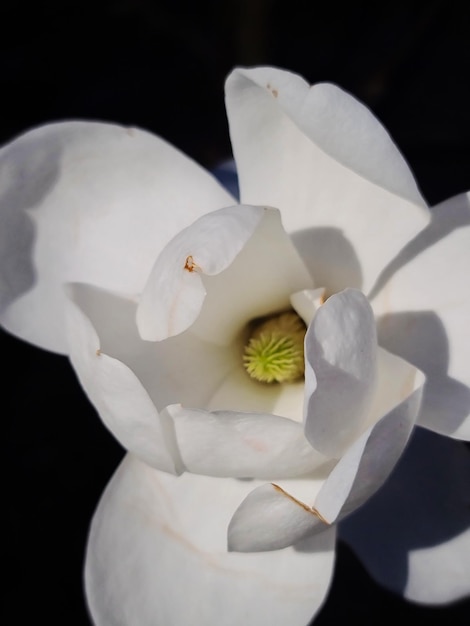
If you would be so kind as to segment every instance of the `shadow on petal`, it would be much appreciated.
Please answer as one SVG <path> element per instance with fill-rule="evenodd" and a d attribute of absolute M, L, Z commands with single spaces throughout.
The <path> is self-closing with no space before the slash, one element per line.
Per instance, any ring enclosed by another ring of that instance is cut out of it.
<path fill-rule="evenodd" d="M 35 230 L 33 219 L 28 215 L 28 211 L 37 208 L 53 188 L 59 176 L 59 166 L 61 151 L 59 142 L 49 144 L 46 154 L 44 144 L 39 137 L 39 142 L 18 143 L 11 147 L 6 146 L 0 155 L 0 239 L 0 265 L 1 269 L 0 280 L 0 315 L 4 312 L 9 305 L 25 292 L 32 288 L 36 280 L 36 272 L 33 261 Z"/>
<path fill-rule="evenodd" d="M 407 360 L 425 373 L 426 379 L 420 416 L 418 423 L 432 430 L 441 431 L 439 424 L 445 414 L 446 426 L 446 433 L 451 434 L 456 431 L 470 413 L 470 388 L 447 374 L 449 362 L 449 346 L 446 331 L 438 316 L 434 313 L 425 311 L 388 314 L 379 318 L 377 323 L 379 344 L 383 347 Z"/>
<path fill-rule="evenodd" d="M 314 281 L 316 287 L 326 287 L 327 296 L 340 291 L 348 287 L 361 288 L 363 280 L 359 259 L 352 245 L 339 229 L 331 227 L 320 227 L 302 230 L 291 234 L 291 238 Z"/>
<path fill-rule="evenodd" d="M 425 228 L 401 250 L 397 256 L 385 267 L 378 277 L 368 296 L 369 300 L 373 299 L 387 283 L 395 273 L 419 255 L 455 230 L 470 225 L 470 195 L 461 195 L 434 208 L 431 213 L 431 220 L 427 227 Z"/>
<path fill-rule="evenodd" d="M 464 532 L 470 526 L 470 495 L 468 489 L 470 482 L 470 457 L 464 444 L 418 428 L 415 432 L 404 455 L 384 487 L 365 505 L 340 524 L 340 537 L 352 547 L 369 571 L 379 583 L 396 592 L 403 593 L 413 572 L 409 570 L 409 553 L 420 549 L 443 545 Z M 438 576 L 438 569 L 429 572 L 430 577 Z"/>

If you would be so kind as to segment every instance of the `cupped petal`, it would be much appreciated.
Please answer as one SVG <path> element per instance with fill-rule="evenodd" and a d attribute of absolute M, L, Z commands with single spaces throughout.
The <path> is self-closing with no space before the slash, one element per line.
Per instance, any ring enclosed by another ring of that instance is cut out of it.
<path fill-rule="evenodd" d="M 204 213 L 232 204 L 233 199 L 210 174 L 161 139 L 141 130 L 91 122 L 67 122 L 40 127 L 25 134 L 3 148 L 0 153 L 0 308 L 2 323 L 10 332 L 41 347 L 59 352 L 66 352 L 65 331 L 63 327 L 64 295 L 62 285 L 67 282 L 87 282 L 112 290 L 137 293 L 142 289 L 158 253 L 174 235 Z"/>
<path fill-rule="evenodd" d="M 318 310 L 307 332 L 305 339 L 305 387 L 306 399 L 304 409 L 305 435 L 315 449 L 328 457 L 339 458 L 364 429 L 369 419 L 369 411 L 376 390 L 377 376 L 377 341 L 375 319 L 366 297 L 359 290 L 347 289 L 340 293 L 333 295 Z"/>
<path fill-rule="evenodd" d="M 329 461 L 327 458 L 313 450 L 305 438 L 301 424 L 280 416 L 256 413 L 242 413 L 230 411 L 208 411 L 184 408 L 180 405 L 167 406 L 164 412 L 173 421 L 179 453 L 186 469 L 193 473 L 221 477 L 271 479 L 280 477 L 289 478 L 300 476 L 310 473 Z"/>
<path fill-rule="evenodd" d="M 92 523 L 87 550 L 85 577 L 87 598 L 91 614 L 96 626 L 118 623 L 137 624 L 141 626 L 195 624 L 210 626 L 257 626 L 261 624 L 305 626 L 319 609 L 327 592 L 333 569 L 335 529 L 282 551 L 250 554 L 229 553 L 226 546 L 226 533 L 231 514 L 251 486 L 245 481 L 205 477 L 188 474 L 178 477 L 156 471 L 128 455 L 124 460 L 104 493 Z"/>
<path fill-rule="evenodd" d="M 304 399 L 304 380 L 285 384 L 267 384 L 259 382 L 250 377 L 242 365 L 241 352 L 237 354 L 237 362 L 230 373 L 223 379 L 208 403 L 206 408 L 212 411 L 224 410 L 249 412 L 268 413 L 285 417 L 297 422 L 302 422 L 302 418 Z"/>
<path fill-rule="evenodd" d="M 373 577 L 383 586 L 413 601 L 426 604 L 448 603 L 470 595 L 470 511 L 469 507 L 470 461 L 469 451 L 462 442 L 454 441 L 423 429 L 417 428 L 404 455 L 383 488 L 364 506 L 339 524 L 340 535 L 354 550 Z"/>
<path fill-rule="evenodd" d="M 330 294 L 350 286 L 361 288 L 366 294 L 380 271 L 395 255 L 430 219 L 410 170 L 386 131 L 369 111 L 352 97 L 333 85 L 321 84 L 311 87 L 298 75 L 270 67 L 249 69 L 237 68 L 228 78 L 226 84 L 226 101 L 233 151 L 237 167 L 242 202 L 253 204 L 267 204 L 281 209 L 287 232 L 305 231 L 294 235 L 294 239 L 318 286 L 325 286 Z"/>
<path fill-rule="evenodd" d="M 163 251 L 155 263 L 138 308 L 137 323 L 142 337 L 147 340 L 159 341 L 182 332 L 192 325 L 191 332 L 212 342 L 226 345 L 232 342 L 244 329 L 244 325 L 253 318 L 289 307 L 289 293 L 312 285 L 311 279 L 289 238 L 282 227 L 279 211 L 263 207 L 239 205 L 218 210 L 204 216 L 177 235 Z"/>
<path fill-rule="evenodd" d="M 362 505 L 382 486 L 402 454 L 412 431 L 420 408 L 424 378 L 421 372 L 403 360 L 381 349 L 380 354 L 379 386 L 371 415 L 372 425 L 353 443 L 336 465 L 324 483 L 315 500 L 314 505 L 324 519 L 331 523 L 338 521 Z"/>
<path fill-rule="evenodd" d="M 470 301 L 470 194 L 462 194 L 433 208 L 431 224 L 411 242 L 383 273 L 377 284 L 372 304 L 378 319 L 379 342 L 389 350 L 405 358 L 423 371 L 427 378 L 419 424 L 434 431 L 457 438 L 470 440 L 470 334 L 468 320 Z"/>
<path fill-rule="evenodd" d="M 66 329 L 69 342 L 69 355 L 73 366 L 81 383 L 105 424 L 127 450 L 132 451 L 151 466 L 173 473 L 179 473 L 183 470 L 174 439 L 171 422 L 165 415 L 159 414 L 149 395 L 133 371 L 121 361 L 108 355 L 101 350 L 100 339 L 90 320 L 83 312 L 78 304 L 80 297 L 78 286 L 68 286 L 69 297 L 65 309 Z"/>
<path fill-rule="evenodd" d="M 381 487 L 404 450 L 418 413 L 423 382 L 423 375 L 409 364 L 394 355 L 381 351 L 379 383 L 377 395 L 381 395 L 390 378 L 395 394 L 390 393 L 375 402 L 374 410 L 387 410 L 384 417 L 375 421 L 350 447 L 338 462 L 320 469 L 315 479 L 303 482 L 298 480 L 284 483 L 263 485 L 254 489 L 239 506 L 232 519 L 229 530 L 229 544 L 231 549 L 240 551 L 257 550 L 263 551 L 283 548 L 303 538 L 324 532 L 328 525 L 335 523 L 359 507 Z"/>

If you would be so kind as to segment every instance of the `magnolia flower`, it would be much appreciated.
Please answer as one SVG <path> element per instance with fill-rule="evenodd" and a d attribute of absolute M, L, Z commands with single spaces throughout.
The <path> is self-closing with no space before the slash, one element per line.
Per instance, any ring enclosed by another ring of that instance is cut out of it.
<path fill-rule="evenodd" d="M 371 502 L 371 520 L 382 518 L 371 539 L 374 555 L 367 548 L 367 505 L 350 518 L 384 483 L 403 452 L 415 425 L 456 439 L 470 438 L 469 339 L 466 322 L 470 300 L 467 276 L 470 213 L 468 196 L 456 197 L 429 211 L 403 158 L 383 128 L 367 109 L 332 84 L 309 86 L 297 75 L 272 68 L 236 69 L 226 83 L 227 111 L 240 188 L 240 204 L 209 174 L 161 139 L 142 131 L 95 123 L 62 123 L 31 130 L 0 152 L 1 221 L 1 313 L 3 326 L 13 334 L 44 348 L 69 355 L 82 385 L 106 425 L 129 452 L 104 493 L 91 526 L 85 572 L 88 603 L 95 624 L 307 624 L 323 603 L 332 575 L 338 521 L 344 520 L 345 534 L 376 576 L 394 589 L 400 585 L 384 573 L 380 539 L 395 546 L 387 531 L 387 501 L 379 510 L 373 506 L 388 489 L 386 485 Z M 410 552 L 405 595 L 420 602 L 447 602 L 468 594 L 470 577 L 468 495 L 457 479 L 447 507 L 437 502 L 438 515 L 422 522 L 423 537 L 436 520 L 442 530 L 438 544 Z M 463 448 L 458 453 L 457 472 L 468 472 L 468 456 Z M 443 457 L 440 442 L 433 450 L 436 463 Z M 446 573 L 437 583 L 433 567 Z"/>

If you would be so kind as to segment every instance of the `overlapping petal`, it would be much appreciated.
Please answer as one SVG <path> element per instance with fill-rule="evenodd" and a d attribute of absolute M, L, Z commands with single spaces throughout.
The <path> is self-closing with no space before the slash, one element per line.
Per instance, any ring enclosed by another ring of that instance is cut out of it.
<path fill-rule="evenodd" d="M 277 477 L 290 478 L 308 474 L 328 462 L 328 458 L 315 451 L 305 438 L 301 424 L 290 419 L 270 414 L 222 411 L 211 412 L 198 409 L 183 408 L 179 405 L 168 406 L 164 411 L 173 421 L 178 449 L 185 468 L 190 472 L 209 476 L 270 479 Z"/>
<path fill-rule="evenodd" d="M 128 454 L 105 492 L 92 522 L 87 552 L 85 581 L 90 611 L 96 626 L 116 623 L 137 624 L 141 626 L 195 624 L 210 626 L 257 626 L 261 624 L 305 626 L 319 609 L 327 592 L 333 568 L 335 533 L 334 527 L 316 537 L 279 552 L 244 554 L 227 552 L 226 531 L 231 514 L 238 503 L 252 487 L 251 482 L 196 476 L 188 474 L 178 477 L 155 471 Z"/>
<path fill-rule="evenodd" d="M 305 340 L 305 357 L 306 361 L 305 382 L 306 399 L 304 409 L 305 435 L 315 449 L 331 458 L 340 458 L 351 444 L 361 433 L 369 420 L 369 410 L 375 394 L 377 381 L 377 335 L 373 312 L 365 296 L 358 290 L 349 289 L 330 297 L 318 311 L 307 332 Z"/>
<path fill-rule="evenodd" d="M 233 550 L 247 551 L 279 549 L 289 545 L 303 537 L 324 531 L 325 525 L 334 523 L 360 506 L 381 487 L 404 450 L 418 413 L 424 378 L 420 372 L 396 356 L 380 351 L 378 386 L 370 418 L 374 422 L 350 447 L 334 467 L 329 470 L 318 486 L 312 479 L 310 495 L 304 488 L 297 492 L 282 483 L 261 486 L 250 493 L 234 514 L 229 529 L 229 544 Z M 380 393 L 390 378 L 394 379 L 393 390 L 383 398 Z"/>
<path fill-rule="evenodd" d="M 470 454 L 464 444 L 418 428 L 413 435 L 409 445 L 386 484 L 370 501 L 340 524 L 340 535 L 353 548 L 369 571 L 379 583 L 413 601 L 429 604 L 437 604 L 451 602 L 470 595 L 470 498 L 469 494 L 470 474 Z"/>
<path fill-rule="evenodd" d="M 447 201 L 434 208 L 430 225 L 417 236 L 384 271 L 377 284 L 372 304 L 378 317 L 379 339 L 381 344 L 414 364 L 425 372 L 427 380 L 419 423 L 429 429 L 458 438 L 470 439 L 470 371 L 467 351 L 461 348 L 470 341 L 468 314 L 470 303 L 469 259 L 470 239 L 470 195 L 464 194 Z"/>
<path fill-rule="evenodd" d="M 202 214 L 233 203 L 232 197 L 202 168 L 161 139 L 141 130 L 99 123 L 68 122 L 43 126 L 27 133 L 3 148 L 0 153 L 0 311 L 4 327 L 12 333 L 37 345 L 58 352 L 67 352 L 62 315 L 65 298 L 62 285 L 68 281 L 86 282 L 119 292 L 136 293 L 141 291 L 158 253 L 174 235 Z"/>
<path fill-rule="evenodd" d="M 182 332 L 190 326 L 192 332 L 215 343 L 230 344 L 246 323 L 255 318 L 289 307 L 289 292 L 311 286 L 311 279 L 289 238 L 282 227 L 279 211 L 262 207 L 240 205 L 222 209 L 202 217 L 172 240 L 156 261 L 139 305 L 137 321 L 142 337 L 149 340 L 161 340 Z"/>
<path fill-rule="evenodd" d="M 66 309 L 66 326 L 69 338 L 70 357 L 81 383 L 106 425 L 126 449 L 135 453 L 151 466 L 173 473 L 180 473 L 182 469 L 172 431 L 171 422 L 163 415 L 159 415 L 154 403 L 135 373 L 126 364 L 102 351 L 100 339 L 94 327 L 79 305 L 87 294 L 81 293 L 77 285 L 75 289 L 69 288 L 70 296 Z"/>
<path fill-rule="evenodd" d="M 226 82 L 226 101 L 233 151 L 237 167 L 242 202 L 275 206 L 281 210 L 286 230 L 294 234 L 294 239 L 318 286 L 325 286 L 330 293 L 349 287 L 358 287 L 367 293 L 382 269 L 414 235 L 428 223 L 429 215 L 410 170 L 385 130 L 368 110 L 354 99 L 333 85 L 321 84 L 311 87 L 297 75 L 273 68 L 235 69 Z"/>

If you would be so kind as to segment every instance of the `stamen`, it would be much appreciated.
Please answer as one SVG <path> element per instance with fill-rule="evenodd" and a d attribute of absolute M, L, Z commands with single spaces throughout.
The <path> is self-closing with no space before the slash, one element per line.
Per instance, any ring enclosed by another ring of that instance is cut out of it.
<path fill-rule="evenodd" d="M 244 350 L 243 363 L 246 370 L 251 377 L 260 382 L 267 383 L 278 383 L 293 382 L 303 377 L 304 373 L 304 340 L 306 329 L 305 325 L 301 319 L 296 313 L 291 311 L 274 316 L 262 322 L 255 327 Z"/>

